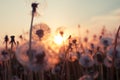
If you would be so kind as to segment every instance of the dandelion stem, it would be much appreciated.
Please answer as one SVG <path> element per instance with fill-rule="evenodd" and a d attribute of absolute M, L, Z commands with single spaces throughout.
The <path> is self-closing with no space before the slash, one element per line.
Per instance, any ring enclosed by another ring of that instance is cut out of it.
<path fill-rule="evenodd" d="M 116 68 L 116 80 L 119 80 L 119 72 Z"/>
<path fill-rule="evenodd" d="M 120 25 L 119 27 L 116 34 L 115 38 L 115 42 L 113 43 L 115 43 L 113 56 L 113 64 L 114 66 L 114 62 L 116 54 L 117 41 L 118 35 L 119 37 Z"/>
<path fill-rule="evenodd" d="M 103 73 L 103 66 L 104 65 L 100 64 L 100 68 L 101 74 L 101 80 L 104 80 Z"/>
<path fill-rule="evenodd" d="M 32 28 L 34 16 L 34 12 L 32 12 L 32 16 L 30 29 L 29 40 L 29 57 L 31 61 L 32 59 L 31 47 L 32 37 Z"/>
<path fill-rule="evenodd" d="M 119 25 L 119 27 L 116 34 L 115 39 L 114 45 L 115 43 L 114 48 L 113 57 L 112 68 L 112 72 L 113 76 L 112 74 L 112 80 L 114 80 L 114 63 L 116 55 L 117 50 L 116 52 L 117 43 L 117 39 L 119 35 L 120 27 Z"/>
<path fill-rule="evenodd" d="M 107 76 L 106 74 L 107 78 L 106 76 L 107 80 L 109 80 L 109 68 L 107 68 Z"/>
<path fill-rule="evenodd" d="M 7 51 L 8 47 L 7 42 L 5 42 L 5 46 L 6 44 L 5 48 Z"/>
<path fill-rule="evenodd" d="M 33 3 L 31 4 L 32 8 L 32 15 L 30 28 L 29 41 L 29 57 L 31 61 L 33 56 L 31 52 L 31 48 L 32 36 L 32 28 L 34 16 L 34 14 L 36 11 L 36 10 L 38 3 Z"/>

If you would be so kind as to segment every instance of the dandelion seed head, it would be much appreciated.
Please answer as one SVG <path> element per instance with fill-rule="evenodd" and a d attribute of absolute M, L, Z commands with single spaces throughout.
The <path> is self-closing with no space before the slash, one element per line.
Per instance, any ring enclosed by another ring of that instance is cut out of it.
<path fill-rule="evenodd" d="M 112 39 L 108 37 L 103 37 L 100 39 L 100 43 L 104 46 L 107 47 L 111 45 L 112 45 Z"/>
<path fill-rule="evenodd" d="M 16 54 L 15 54 L 17 59 L 23 66 L 28 67 L 28 69 L 35 71 L 43 70 L 47 67 L 45 67 L 47 64 L 46 51 L 44 47 L 44 45 L 41 45 L 36 42 L 32 42 L 32 46 L 31 53 L 33 54 L 33 58 L 32 63 L 30 60 L 28 54 L 29 54 L 29 50 L 28 43 L 26 43 L 22 45 L 17 49 Z"/>
<path fill-rule="evenodd" d="M 0 61 L 8 61 L 10 58 L 10 54 L 8 50 L 3 50 L 5 49 L 1 48 L 0 53 Z"/>
<path fill-rule="evenodd" d="M 96 65 L 101 64 L 103 63 L 104 59 L 103 53 L 101 52 L 97 52 L 94 56 L 94 58 Z"/>
<path fill-rule="evenodd" d="M 33 37 L 32 35 L 33 39 L 34 40 L 38 40 L 36 41 L 43 40 L 44 40 L 48 38 L 50 34 L 51 31 L 48 25 L 44 23 L 42 23 L 34 25 L 32 31 L 33 29 L 32 33 Z"/>
<path fill-rule="evenodd" d="M 91 67 L 92 67 L 94 63 L 93 58 L 93 57 L 88 54 L 82 54 L 79 60 L 79 62 L 82 66 L 86 68 Z"/>

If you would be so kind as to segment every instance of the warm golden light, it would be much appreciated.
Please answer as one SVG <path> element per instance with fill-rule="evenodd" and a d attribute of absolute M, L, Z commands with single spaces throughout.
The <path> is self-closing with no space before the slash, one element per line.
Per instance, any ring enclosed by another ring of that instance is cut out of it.
<path fill-rule="evenodd" d="M 63 37 L 61 35 L 57 35 L 54 37 L 54 41 L 55 43 L 60 45 L 60 43 L 61 45 L 63 41 Z"/>

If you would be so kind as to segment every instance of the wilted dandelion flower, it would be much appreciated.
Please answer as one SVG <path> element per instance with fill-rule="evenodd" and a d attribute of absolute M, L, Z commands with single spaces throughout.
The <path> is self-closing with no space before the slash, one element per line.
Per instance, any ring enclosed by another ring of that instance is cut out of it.
<path fill-rule="evenodd" d="M 9 40 L 8 35 L 6 35 L 4 39 L 4 42 L 8 42 Z"/>
<path fill-rule="evenodd" d="M 11 39 L 10 43 L 12 44 L 12 43 L 16 44 L 15 40 L 15 36 L 13 35 L 9 37 L 11 37 Z"/>
<path fill-rule="evenodd" d="M 49 34 L 50 36 L 50 29 L 48 25 L 44 23 L 39 23 L 41 24 L 37 24 L 33 26 L 33 34 L 32 32 L 33 36 L 33 39 L 36 40 L 44 39 L 44 38 L 48 37 Z"/>
<path fill-rule="evenodd" d="M 32 12 L 35 13 L 36 11 L 36 9 L 38 5 L 38 3 L 32 3 L 31 6 L 33 8 Z"/>
<path fill-rule="evenodd" d="M 45 67 L 47 64 L 47 56 L 46 51 L 44 47 L 45 46 L 36 42 L 32 42 L 32 47 L 31 52 L 33 55 L 33 59 L 31 62 L 28 55 L 29 53 L 29 52 L 28 48 L 29 50 L 28 43 L 26 43 L 22 45 L 18 48 L 16 52 L 16 56 L 18 60 L 23 66 L 27 67 L 31 70 L 36 71 L 43 70 L 47 67 Z"/>
<path fill-rule="evenodd" d="M 82 54 L 79 60 L 79 62 L 82 66 L 86 68 L 91 67 L 93 66 L 94 62 L 93 57 L 91 55 L 87 54 Z"/>

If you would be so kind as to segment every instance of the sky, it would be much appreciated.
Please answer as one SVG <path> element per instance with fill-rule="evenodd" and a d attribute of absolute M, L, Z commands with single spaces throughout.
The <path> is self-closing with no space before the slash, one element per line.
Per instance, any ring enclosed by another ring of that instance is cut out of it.
<path fill-rule="evenodd" d="M 37 9 L 39 16 L 36 16 L 34 19 L 34 24 L 41 23 L 43 22 L 44 23 L 48 24 L 51 29 L 54 30 L 58 27 L 65 26 L 63 27 L 74 28 L 72 29 L 76 28 L 79 23 L 81 27 L 87 29 L 87 28 L 93 30 L 95 33 L 95 31 L 100 29 L 101 27 L 105 25 L 109 30 L 113 30 L 114 28 L 118 28 L 118 27 L 120 24 L 120 0 L 36 0 L 39 4 L 40 3 L 38 8 Z M 4 0 L 0 0 L 0 37 L 6 35 L 18 35 L 23 33 L 29 30 L 30 26 L 31 16 L 31 3 L 34 2 L 35 0 Z"/>

